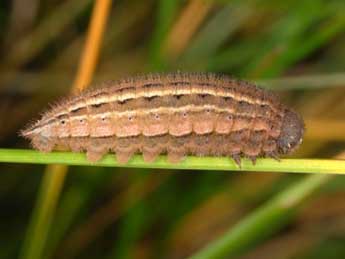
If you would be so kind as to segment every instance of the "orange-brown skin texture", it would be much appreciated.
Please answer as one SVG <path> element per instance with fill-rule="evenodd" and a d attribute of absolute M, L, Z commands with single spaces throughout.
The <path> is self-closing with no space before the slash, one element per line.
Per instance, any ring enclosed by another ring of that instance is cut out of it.
<path fill-rule="evenodd" d="M 186 155 L 191 154 L 199 156 L 231 156 L 239 165 L 241 156 L 249 157 L 254 163 L 257 156 L 267 156 L 276 158 L 281 154 L 291 153 L 301 143 L 304 130 L 304 123 L 300 116 L 283 105 L 273 93 L 246 82 L 233 79 L 227 76 L 207 73 L 172 73 L 167 74 L 136 77 L 125 80 L 104 83 L 96 89 L 92 89 L 61 103 L 46 113 L 39 121 L 22 131 L 22 135 L 30 139 L 34 148 L 46 152 L 56 149 L 69 149 L 75 152 L 87 151 L 88 160 L 97 161 L 107 152 L 115 152 L 119 162 L 126 163 L 134 153 L 142 153 L 145 161 L 152 162 L 160 153 L 167 153 L 169 161 L 178 162 Z"/>

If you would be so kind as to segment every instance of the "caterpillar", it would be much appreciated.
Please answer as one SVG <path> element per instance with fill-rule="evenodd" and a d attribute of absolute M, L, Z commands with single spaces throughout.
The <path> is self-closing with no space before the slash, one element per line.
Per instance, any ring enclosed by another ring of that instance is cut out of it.
<path fill-rule="evenodd" d="M 107 152 L 114 152 L 119 163 L 126 163 L 134 153 L 142 153 L 144 161 L 151 162 L 160 154 L 165 153 L 170 162 L 180 162 L 186 155 L 207 156 L 229 156 L 240 166 L 242 157 L 247 157 L 255 163 L 257 157 L 272 157 L 277 159 L 282 155 L 290 153 L 301 144 L 304 131 L 304 123 L 302 117 L 281 103 L 275 94 L 248 82 L 234 79 L 225 75 L 209 73 L 180 73 L 159 74 L 134 77 L 122 80 L 102 83 L 95 89 L 87 90 L 75 96 L 68 97 L 50 109 L 35 123 L 20 132 L 22 136 L 29 139 L 34 148 L 44 152 L 55 150 L 70 150 L 74 152 L 85 152 L 89 161 L 99 161 Z"/>

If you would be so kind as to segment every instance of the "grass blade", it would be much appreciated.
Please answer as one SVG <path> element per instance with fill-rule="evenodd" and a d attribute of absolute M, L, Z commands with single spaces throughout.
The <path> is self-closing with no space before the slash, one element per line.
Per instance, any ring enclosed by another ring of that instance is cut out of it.
<path fill-rule="evenodd" d="M 188 157 L 180 163 L 174 164 L 168 163 L 164 156 L 160 156 L 154 163 L 145 163 L 141 155 L 134 156 L 128 163 L 123 165 L 116 162 L 114 155 L 110 154 L 106 155 L 100 162 L 94 163 L 87 160 L 85 154 L 81 153 L 61 152 L 43 153 L 33 150 L 0 149 L 0 162 L 23 163 L 46 164 L 59 164 L 72 165 L 93 166 L 116 167 L 143 168 L 177 169 L 192 170 L 213 170 L 236 171 L 261 171 L 284 172 L 304 173 L 339 174 L 345 174 L 345 160 L 327 159 L 281 159 L 280 162 L 272 159 L 262 158 L 257 160 L 256 165 L 252 165 L 251 160 L 243 159 L 241 169 L 230 159 L 226 157 Z"/>
<path fill-rule="evenodd" d="M 20 258 L 33 259 L 42 258 L 43 251 L 47 238 L 50 229 L 46 226 L 50 226 L 55 210 L 64 180 L 64 177 L 61 177 L 61 174 L 65 175 L 67 171 L 67 167 L 59 165 L 55 165 L 46 168 L 46 174 L 44 174 L 40 191 L 38 195 L 38 199 L 35 206 L 30 224 L 28 228 L 27 233 L 21 253 Z"/>
<path fill-rule="evenodd" d="M 219 239 L 209 245 L 204 249 L 192 256 L 191 259 L 204 259 L 229 258 L 236 255 L 244 249 L 253 244 L 257 240 L 268 236 L 281 227 L 288 219 L 292 212 L 311 194 L 331 178 L 329 175 L 314 175 L 303 178 L 303 180 L 295 184 L 285 191 L 279 194 L 260 208 L 246 218 L 242 220 L 239 224 L 232 228 Z"/>

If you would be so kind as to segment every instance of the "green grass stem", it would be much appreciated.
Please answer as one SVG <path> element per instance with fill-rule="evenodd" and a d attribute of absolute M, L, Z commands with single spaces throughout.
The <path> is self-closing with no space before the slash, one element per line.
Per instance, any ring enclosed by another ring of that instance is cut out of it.
<path fill-rule="evenodd" d="M 174 164 L 168 162 L 165 156 L 160 156 L 154 163 L 148 163 L 144 162 L 141 155 L 136 155 L 126 164 L 121 164 L 117 163 L 114 155 L 110 154 L 106 155 L 101 161 L 94 163 L 87 160 L 85 154 L 81 153 L 61 152 L 42 153 L 34 150 L 14 149 L 0 149 L 0 162 L 17 163 L 48 164 L 57 164 L 87 166 L 118 167 L 141 168 L 177 169 L 198 170 L 213 170 L 236 171 L 263 171 L 280 172 L 303 173 L 341 174 L 345 174 L 345 160 L 327 159 L 281 159 L 280 162 L 267 158 L 262 158 L 257 160 L 256 165 L 252 165 L 251 161 L 247 159 L 243 159 L 241 169 L 236 165 L 233 160 L 226 157 L 196 157 L 190 156 L 180 163 Z"/>

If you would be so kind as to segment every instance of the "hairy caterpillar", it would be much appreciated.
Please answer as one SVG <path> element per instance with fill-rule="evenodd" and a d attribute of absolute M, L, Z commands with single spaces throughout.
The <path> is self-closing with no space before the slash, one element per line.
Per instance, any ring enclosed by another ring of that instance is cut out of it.
<path fill-rule="evenodd" d="M 41 119 L 21 132 L 22 136 L 30 139 L 34 148 L 47 153 L 54 149 L 69 149 L 75 152 L 86 151 L 88 160 L 97 161 L 107 152 L 115 152 L 119 163 L 126 163 L 134 153 L 142 153 L 145 161 L 153 161 L 160 153 L 166 153 L 170 162 L 178 162 L 186 155 L 190 154 L 200 156 L 231 156 L 239 165 L 242 156 L 247 157 L 255 163 L 256 157 L 265 156 L 276 158 L 280 155 L 289 153 L 297 148 L 302 141 L 304 126 L 302 118 L 292 110 L 283 105 L 273 93 L 246 82 L 233 79 L 227 76 L 208 73 L 170 73 L 172 74 L 151 75 L 131 78 L 124 80 L 105 83 L 96 89 L 86 91 L 77 96 L 73 96 L 57 105 L 43 115 Z"/>

